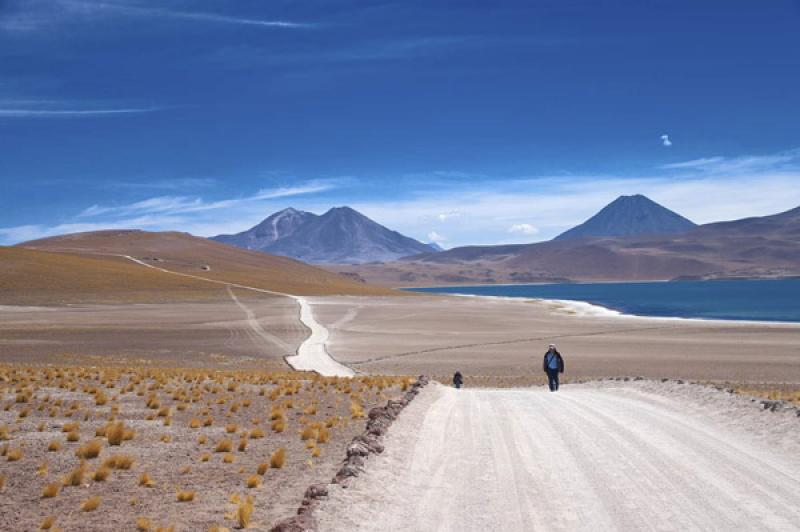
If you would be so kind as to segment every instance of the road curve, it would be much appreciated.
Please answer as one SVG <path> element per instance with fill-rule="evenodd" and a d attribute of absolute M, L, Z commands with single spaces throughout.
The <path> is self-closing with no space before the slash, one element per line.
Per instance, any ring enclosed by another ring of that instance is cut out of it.
<path fill-rule="evenodd" d="M 231 287 L 295 299 L 299 306 L 299 319 L 310 331 L 309 337 L 299 346 L 296 354 L 285 356 L 286 362 L 294 369 L 300 371 L 313 371 L 325 376 L 336 376 L 351 377 L 355 375 L 355 371 L 349 367 L 336 361 L 327 351 L 326 344 L 329 335 L 328 330 L 315 319 L 311 306 L 305 298 L 295 295 L 212 279 L 197 275 L 178 272 L 155 266 L 146 262 L 128 255 L 118 255 L 140 265 L 166 273 L 200 280 L 226 286 L 235 303 L 245 311 L 251 326 L 260 337 L 268 341 L 266 334 L 255 319 L 253 314 L 239 301 L 231 290 Z"/>
<path fill-rule="evenodd" d="M 553 394 L 542 390 L 456 390 L 440 387 L 430 405 L 410 417 L 402 416 L 390 431 L 386 454 L 368 465 L 366 474 L 348 489 L 334 490 L 319 514 L 323 530 L 395 531 L 430 530 L 444 531 L 619 530 L 800 530 L 800 458 L 752 443 L 740 432 L 699 415 L 689 415 L 679 401 L 606 389 L 575 386 Z"/>

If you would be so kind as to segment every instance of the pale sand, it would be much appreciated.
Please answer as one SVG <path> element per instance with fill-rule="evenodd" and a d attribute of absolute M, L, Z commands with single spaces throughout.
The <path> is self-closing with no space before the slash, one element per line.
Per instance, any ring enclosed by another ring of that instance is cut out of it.
<path fill-rule="evenodd" d="M 566 376 L 570 378 L 590 378 L 608 376 L 638 376 L 709 380 L 800 383 L 800 324 L 776 324 L 626 317 L 599 311 L 590 316 L 581 315 L 573 305 L 551 302 L 494 298 L 428 296 L 402 297 L 309 297 L 318 320 L 331 331 L 328 350 L 335 359 L 357 370 L 370 373 L 450 375 L 457 369 L 468 376 L 512 376 L 522 378 L 541 378 L 542 357 L 548 343 L 556 343 L 566 362 Z"/>
<path fill-rule="evenodd" d="M 431 384 L 389 429 L 384 454 L 371 457 L 364 473 L 345 489 L 334 486 L 317 513 L 321 531 L 438 531 L 615 530 L 796 530 L 800 519 L 800 468 L 796 411 L 765 412 L 745 398 L 701 386 L 642 381 L 633 383 L 566 385 L 556 394 L 539 389 L 496 390 L 488 389 L 458 390 Z"/>

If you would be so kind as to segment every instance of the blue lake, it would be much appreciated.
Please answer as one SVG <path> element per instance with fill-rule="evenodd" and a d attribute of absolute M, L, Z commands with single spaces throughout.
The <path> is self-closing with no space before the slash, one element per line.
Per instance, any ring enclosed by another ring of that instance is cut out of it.
<path fill-rule="evenodd" d="M 587 302 L 629 314 L 644 316 L 742 320 L 800 322 L 800 279 L 785 280 L 749 280 L 612 283 L 590 283 L 531 285 L 499 285 L 414 288 L 413 291 L 488 296 L 573 300 Z"/>

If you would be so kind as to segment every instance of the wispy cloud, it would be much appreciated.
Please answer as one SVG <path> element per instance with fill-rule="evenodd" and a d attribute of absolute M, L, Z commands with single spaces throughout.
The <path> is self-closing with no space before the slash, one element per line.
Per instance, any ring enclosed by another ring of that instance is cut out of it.
<path fill-rule="evenodd" d="M 165 6 L 165 2 L 111 2 L 80 0 L 57 0 L 53 1 L 33 0 L 24 0 L 15 2 L 11 0 L 6 7 L 5 12 L 0 20 L 0 29 L 13 32 L 30 32 L 63 23 L 95 22 L 99 19 L 134 17 L 158 19 L 169 19 L 200 23 L 247 26 L 274 29 L 312 28 L 315 24 L 283 20 L 237 16 L 229 14 L 175 9 Z"/>
<path fill-rule="evenodd" d="M 660 138 L 663 146 L 668 147 L 672 146 L 672 142 L 668 134 L 662 134 Z"/>
<path fill-rule="evenodd" d="M 312 194 L 329 190 L 335 187 L 336 183 L 332 181 L 314 181 L 294 186 L 259 190 L 256 194 L 246 197 L 207 201 L 199 197 L 185 196 L 159 196 L 123 205 L 93 205 L 85 209 L 79 214 L 77 218 L 93 218 L 101 216 L 110 216 L 123 217 L 147 214 L 164 214 L 179 215 L 226 209 L 267 200 Z"/>
<path fill-rule="evenodd" d="M 732 157 L 714 156 L 667 164 L 659 167 L 660 169 L 693 171 L 717 174 L 738 174 L 769 170 L 795 170 L 800 169 L 800 148 L 771 154 L 763 155 L 751 155 Z"/>
<path fill-rule="evenodd" d="M 78 118 L 101 117 L 108 117 L 153 112 L 159 109 L 155 107 L 147 107 L 145 108 L 116 108 L 94 109 L 42 109 L 20 108 L 0 108 L 0 118 Z"/>

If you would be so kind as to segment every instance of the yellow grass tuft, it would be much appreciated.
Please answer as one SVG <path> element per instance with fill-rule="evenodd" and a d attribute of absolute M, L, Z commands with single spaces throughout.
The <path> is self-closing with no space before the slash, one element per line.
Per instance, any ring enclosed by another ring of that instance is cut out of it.
<path fill-rule="evenodd" d="M 195 495 L 195 491 L 184 490 L 186 491 L 179 491 L 177 494 L 177 502 L 190 502 L 194 500 Z"/>
<path fill-rule="evenodd" d="M 229 424 L 225 426 L 225 428 L 226 432 L 230 434 L 234 433 L 238 430 L 238 426 L 235 424 Z"/>
<path fill-rule="evenodd" d="M 257 474 L 262 476 L 265 475 L 270 466 L 271 465 L 267 462 L 263 462 L 258 465 L 257 470 Z"/>
<path fill-rule="evenodd" d="M 103 466 L 113 469 L 125 470 L 129 470 L 132 466 L 134 462 L 134 458 L 129 455 L 125 454 L 115 454 L 108 458 L 103 462 Z"/>
<path fill-rule="evenodd" d="M 204 462 L 205 462 L 209 461 L 211 456 L 210 453 L 203 453 L 201 456 L 201 461 Z"/>
<path fill-rule="evenodd" d="M 226 438 L 220 441 L 215 448 L 215 452 L 231 452 L 233 444 L 231 440 Z"/>
<path fill-rule="evenodd" d="M 60 450 L 62 446 L 62 442 L 59 440 L 52 440 L 48 445 L 47 451 L 50 452 L 56 452 Z"/>
<path fill-rule="evenodd" d="M 314 439 L 316 435 L 316 431 L 313 428 L 309 427 L 305 427 L 301 432 L 300 434 L 301 440 L 306 441 L 304 440 Z"/>
<path fill-rule="evenodd" d="M 207 437 L 205 434 L 201 434 L 198 438 L 198 444 L 203 445 L 206 443 L 207 443 Z"/>
<path fill-rule="evenodd" d="M 149 475 L 147 472 L 143 472 L 139 478 L 138 484 L 141 486 L 148 487 L 154 487 L 156 483 L 155 482 Z"/>
<path fill-rule="evenodd" d="M 258 428 L 254 428 L 256 429 L 252 429 L 249 433 L 249 438 L 252 439 L 260 439 L 265 437 L 265 433 L 262 429 Z"/>
<path fill-rule="evenodd" d="M 48 530 L 52 529 L 53 525 L 54 525 L 56 520 L 55 516 L 46 516 L 45 518 L 42 522 L 39 528 L 41 530 Z"/>
<path fill-rule="evenodd" d="M 192 418 L 189 423 L 189 428 L 195 429 L 200 428 L 200 427 L 202 423 L 199 419 L 195 418 Z"/>
<path fill-rule="evenodd" d="M 152 530 L 152 523 L 148 518 L 144 517 L 137 517 L 136 522 L 136 530 L 139 532 L 148 532 Z"/>
<path fill-rule="evenodd" d="M 71 422 L 64 424 L 62 427 L 62 432 L 67 433 L 73 432 L 78 430 L 79 428 L 79 423 L 77 422 Z"/>
<path fill-rule="evenodd" d="M 109 426 L 106 430 L 106 436 L 108 440 L 109 445 L 114 446 L 119 446 L 124 439 L 125 431 L 125 427 L 124 423 L 120 421 Z"/>
<path fill-rule="evenodd" d="M 88 442 L 81 446 L 76 450 L 75 454 L 78 458 L 85 459 L 91 459 L 95 458 L 99 456 L 102 450 L 102 442 L 96 439 Z"/>
<path fill-rule="evenodd" d="M 236 512 L 236 519 L 240 528 L 247 528 L 250 524 L 252 515 L 254 508 L 254 502 L 252 497 L 248 496 L 239 502 Z"/>
<path fill-rule="evenodd" d="M 11 462 L 20 460 L 23 456 L 23 452 L 21 446 L 16 448 L 12 448 L 7 451 L 6 456 L 8 461 Z"/>
<path fill-rule="evenodd" d="M 6 479 L 7 478 L 3 475 L 0 475 L 0 492 L 2 491 L 5 485 Z"/>
<path fill-rule="evenodd" d="M 71 442 L 75 442 L 79 441 L 80 437 L 79 431 L 75 430 L 70 432 L 67 435 L 67 441 Z"/>
<path fill-rule="evenodd" d="M 101 502 L 101 498 L 98 496 L 91 496 L 81 504 L 81 511 L 88 512 L 96 510 L 99 506 Z"/>
<path fill-rule="evenodd" d="M 271 428 L 273 432 L 279 433 L 283 432 L 286 428 L 286 423 L 285 419 L 281 418 L 274 420 L 271 425 Z"/>
<path fill-rule="evenodd" d="M 223 457 L 223 462 L 226 463 L 232 463 L 235 461 L 235 457 L 234 455 L 230 453 L 226 453 Z"/>
<path fill-rule="evenodd" d="M 244 452 L 246 449 L 248 444 L 248 440 L 244 439 L 243 439 L 239 441 L 238 450 L 240 452 Z"/>
<path fill-rule="evenodd" d="M 111 472 L 109 468 L 102 466 L 94 472 L 92 476 L 93 480 L 97 482 L 101 482 L 107 480 Z"/>
<path fill-rule="evenodd" d="M 38 476 L 46 476 L 48 472 L 48 463 L 45 459 L 39 466 L 36 472 Z"/>
<path fill-rule="evenodd" d="M 279 469 L 283 467 L 285 463 L 286 457 L 286 452 L 285 448 L 281 447 L 271 454 L 270 459 L 270 467 L 273 468 Z"/>
<path fill-rule="evenodd" d="M 57 496 L 60 490 L 61 486 L 57 483 L 51 483 L 44 487 L 42 494 L 42 498 L 52 498 Z"/>
<path fill-rule="evenodd" d="M 249 488 L 256 488 L 260 486 L 262 481 L 261 482 L 261 477 L 258 475 L 252 475 L 246 479 L 246 486 Z"/>

